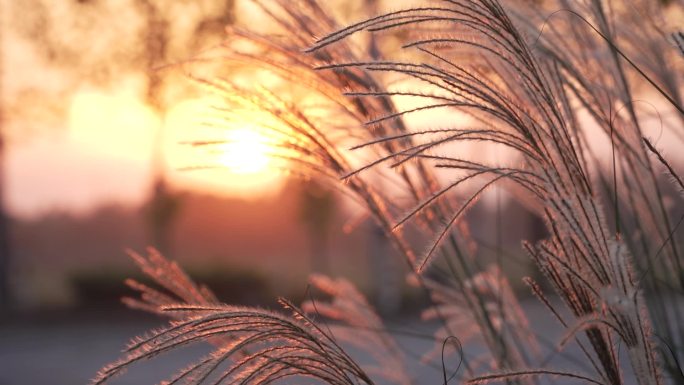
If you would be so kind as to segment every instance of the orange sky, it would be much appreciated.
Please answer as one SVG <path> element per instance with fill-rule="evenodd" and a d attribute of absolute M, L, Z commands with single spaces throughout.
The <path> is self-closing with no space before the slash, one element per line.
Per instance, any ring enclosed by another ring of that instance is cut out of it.
<path fill-rule="evenodd" d="M 161 123 L 131 91 L 124 88 L 116 92 L 110 92 L 85 89 L 77 93 L 71 103 L 67 127 L 40 135 L 31 135 L 28 139 L 12 141 L 7 153 L 7 202 L 12 214 L 24 216 L 34 216 L 52 210 L 84 212 L 104 203 L 142 204 L 150 190 L 151 156 L 156 128 Z M 167 114 L 164 142 L 168 177 L 177 188 L 212 192 L 220 195 L 252 198 L 275 194 L 280 190 L 284 177 L 264 154 L 269 148 L 248 125 L 236 128 L 232 133 L 204 127 L 201 120 L 211 102 L 207 99 L 192 99 L 175 106 Z M 223 148 L 227 153 L 205 155 L 202 151 L 180 142 L 207 138 L 223 138 L 232 142 Z M 655 122 L 649 129 L 650 135 L 674 161 L 681 161 L 683 154 L 670 146 L 678 144 Z M 414 127 L 450 121 L 458 116 L 447 112 L 438 113 L 432 112 L 429 117 L 416 114 L 408 119 Z M 222 162 L 233 170 L 204 170 L 182 171 L 179 168 Z M 478 156 L 486 156 L 493 150 L 486 147 L 479 149 L 459 147 L 458 151 L 478 152 Z"/>
<path fill-rule="evenodd" d="M 1 13 L 2 43 L 2 91 L 7 120 L 4 130 L 8 138 L 5 195 L 9 210 L 13 215 L 32 216 L 55 210 L 85 212 L 99 205 L 108 203 L 141 204 L 147 197 L 150 189 L 152 170 L 152 155 L 161 121 L 142 101 L 146 78 L 142 72 L 123 74 L 107 88 L 81 86 L 73 90 L 73 74 L 62 74 L 49 60 L 37 54 L 31 42 L 7 26 L 8 14 L 12 7 L 9 0 L 0 0 L 0 7 L 8 12 Z M 231 153 L 240 155 L 202 156 L 200 151 L 178 142 L 206 139 L 207 130 L 200 120 L 209 104 L 206 100 L 191 99 L 172 106 L 165 119 L 163 143 L 166 173 L 172 184 L 181 189 L 194 189 L 232 196 L 257 197 L 278 192 L 282 182 L 282 175 L 274 169 L 263 153 L 266 149 L 258 137 L 244 133 L 245 127 L 235 127 L 236 133 L 216 137 L 216 132 L 209 132 L 210 137 L 241 142 L 224 147 Z M 222 162 L 232 170 L 176 171 L 181 168 Z M 245 4 L 240 3 L 238 11 L 245 13 Z"/>
<path fill-rule="evenodd" d="M 64 103 L 64 120 L 44 119 L 30 110 L 19 117 L 9 116 L 9 144 L 7 148 L 6 199 L 12 214 L 24 216 L 33 216 L 51 210 L 65 210 L 83 212 L 105 203 L 141 204 L 149 193 L 153 149 L 157 130 L 161 122 L 141 101 L 142 74 L 121 76 L 111 90 L 81 87 L 63 100 L 24 100 L 19 97 L 29 92 L 47 92 L 64 87 L 64 81 L 57 70 L 31 50 L 28 44 L 3 27 L 3 92 L 7 105 L 13 108 L 31 103 Z M 173 106 L 167 115 L 163 141 L 168 175 L 175 186 L 185 189 L 193 188 L 233 196 L 252 197 L 278 193 L 283 177 L 263 154 L 269 148 L 258 135 L 246 133 L 250 126 L 233 127 L 238 132 L 217 137 L 216 131 L 203 126 L 200 119 L 210 104 L 209 99 L 192 99 Z M 234 143 L 224 148 L 234 155 L 201 154 L 197 150 L 178 142 L 208 138 L 228 139 Z M 414 126 L 446 126 L 456 115 L 432 111 L 429 116 L 416 114 L 409 116 L 407 121 Z M 684 154 L 676 148 L 681 142 L 669 140 L 667 129 L 661 135 L 660 124 L 653 123 L 651 132 L 668 156 L 684 158 Z M 232 167 L 233 171 L 176 171 L 180 168 L 221 162 Z M 0 0 L 0 4 L 7 8 L 8 0 Z M 667 145 L 675 146 L 669 152 Z M 6 25 L 4 18 L 0 26 Z"/>
<path fill-rule="evenodd" d="M 33 215 L 56 209 L 83 212 L 106 202 L 141 204 L 149 192 L 154 139 L 161 120 L 127 90 L 115 93 L 92 90 L 85 90 L 77 93 L 71 103 L 66 129 L 18 142 L 8 148 L 8 190 L 7 199 L 13 213 L 20 215 Z M 163 141 L 167 173 L 173 185 L 183 189 L 197 189 L 230 196 L 255 197 L 276 193 L 282 184 L 282 173 L 274 169 L 266 154 L 268 146 L 259 135 L 245 127 L 237 127 L 233 130 L 211 135 L 210 129 L 203 127 L 201 118 L 209 105 L 208 101 L 196 99 L 183 102 L 171 109 L 167 115 Z M 186 141 L 205 137 L 221 138 L 229 141 L 222 154 L 203 155 L 203 150 L 180 143 Z M 229 169 L 181 171 L 182 168 L 219 163 L 224 165 Z"/>

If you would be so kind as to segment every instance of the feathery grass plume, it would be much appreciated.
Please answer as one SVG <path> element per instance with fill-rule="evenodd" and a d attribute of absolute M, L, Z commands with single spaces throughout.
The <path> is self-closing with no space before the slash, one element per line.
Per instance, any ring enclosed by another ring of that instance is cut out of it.
<path fill-rule="evenodd" d="M 677 231 L 679 220 L 672 216 L 681 214 L 667 209 L 665 202 L 669 199 L 681 202 L 681 195 L 672 197 L 660 183 L 654 159 L 666 166 L 671 176 L 676 174 L 662 156 L 648 157 L 655 147 L 643 139 L 648 125 L 657 120 L 680 144 L 684 144 L 684 102 L 682 95 L 684 61 L 669 37 L 677 34 L 667 24 L 667 14 L 681 14 L 684 3 L 672 2 L 666 8 L 656 2 L 638 1 L 623 4 L 594 1 L 556 1 L 549 6 L 561 9 L 545 19 L 543 31 L 535 43 L 535 49 L 555 62 L 560 68 L 560 75 L 572 98 L 601 129 L 613 148 L 613 166 L 609 168 L 595 167 L 597 183 L 596 193 L 606 196 L 615 215 L 615 227 L 643 272 L 643 285 L 649 296 L 648 305 L 656 334 L 675 346 L 678 358 L 665 353 L 662 358 L 665 367 L 676 379 L 680 372 L 678 361 L 684 358 L 684 304 L 677 300 L 684 289 L 684 256 L 673 235 Z M 586 161 L 597 165 L 597 150 L 590 147 L 600 133 L 583 130 L 578 133 L 576 142 Z M 654 104 L 634 97 L 636 91 L 652 95 Z M 671 112 L 675 119 L 666 126 L 661 117 Z M 536 20 L 528 14 L 520 20 Z"/>
<path fill-rule="evenodd" d="M 190 305 L 200 305 L 207 306 L 216 305 L 220 303 L 212 291 L 204 285 L 199 285 L 192 281 L 176 262 L 167 260 L 155 249 L 149 248 L 146 257 L 131 250 L 126 251 L 140 269 L 140 270 L 167 292 L 163 292 L 131 279 L 126 280 L 126 285 L 139 292 L 140 298 L 125 297 L 122 301 L 129 307 L 167 316 L 171 314 L 182 319 L 183 314 L 179 312 L 170 313 L 163 310 L 163 307 L 183 303 Z"/>
<path fill-rule="evenodd" d="M 223 305 L 209 307 L 188 305 L 164 306 L 161 310 L 195 315 L 176 322 L 166 328 L 135 340 L 126 351 L 126 357 L 104 368 L 92 382 L 101 385 L 134 363 L 154 357 L 169 350 L 215 337 L 233 336 L 232 343 L 221 346 L 205 358 L 174 375 L 169 383 L 190 384 L 215 384 L 230 380 L 242 384 L 269 384 L 285 377 L 300 376 L 316 378 L 330 384 L 338 385 L 364 383 L 373 385 L 372 381 L 336 343 L 332 338 L 316 326 L 293 305 L 283 302 L 294 313 L 295 318 L 264 310 Z M 244 349 L 250 350 L 248 354 L 241 354 Z M 244 356 L 237 360 L 232 359 L 239 355 Z M 226 363 L 230 363 L 226 369 L 221 366 Z"/>
<path fill-rule="evenodd" d="M 210 354 L 172 376 L 167 384 L 217 384 L 229 381 L 241 384 L 268 384 L 292 376 L 316 378 L 332 385 L 357 385 L 361 383 L 372 385 L 373 381 L 366 374 L 340 347 L 333 336 L 322 329 L 295 306 L 283 299 L 279 302 L 292 316 L 260 309 L 225 305 L 216 301 L 205 289 L 199 289 L 174 263 L 167 260 L 154 250 L 146 257 L 130 253 L 142 270 L 157 282 L 180 297 L 184 302 L 172 303 L 152 289 L 141 289 L 143 300 L 139 302 L 128 301 L 137 307 L 142 302 L 145 309 L 179 319 L 168 326 L 132 340 L 121 359 L 103 368 L 93 380 L 92 384 L 102 384 L 122 373 L 131 365 L 183 346 L 209 341 L 214 343 L 216 349 Z"/>
<path fill-rule="evenodd" d="M 309 279 L 313 287 L 331 298 L 327 301 L 320 301 L 312 298 L 302 304 L 302 309 L 312 317 L 318 315 L 341 322 L 341 327 L 333 324 L 328 327 L 338 340 L 365 351 L 374 361 L 374 365 L 361 365 L 366 372 L 383 378 L 393 384 L 404 385 L 409 385 L 413 383 L 409 374 L 406 370 L 405 357 L 396 341 L 386 330 L 384 323 L 363 295 L 356 289 L 352 283 L 342 278 L 333 279 L 319 274 L 312 274 Z"/>
<path fill-rule="evenodd" d="M 291 103 L 283 93 L 242 87 L 226 79 L 197 79 L 222 97 L 226 105 L 217 107 L 224 121 L 216 123 L 229 129 L 230 125 L 246 121 L 254 122 L 277 146 L 272 156 L 290 161 L 292 166 L 289 172 L 306 177 L 317 175 L 331 181 L 345 193 L 367 208 L 412 269 L 424 269 L 429 265 L 416 259 L 416 253 L 404 237 L 403 225 L 409 222 L 429 237 L 436 232 L 442 241 L 430 253 L 440 252 L 450 257 L 449 273 L 459 286 L 483 269 L 470 254 L 468 246 L 473 244 L 465 223 L 449 216 L 456 206 L 465 211 L 473 202 L 460 203 L 447 193 L 454 187 L 442 188 L 432 168 L 426 166 L 432 145 L 416 142 L 429 133 L 409 131 L 403 120 L 404 111 L 396 110 L 393 99 L 398 96 L 408 96 L 428 101 L 441 99 L 434 92 L 411 91 L 381 92 L 384 77 L 360 67 L 331 64 L 363 61 L 363 52 L 346 41 L 308 53 L 302 52 L 314 38 L 339 27 L 338 23 L 314 0 L 287 1 L 280 0 L 271 2 L 256 1 L 286 35 L 275 36 L 234 29 L 229 30 L 231 39 L 223 48 L 220 61 L 228 66 L 249 64 L 264 69 L 277 76 L 293 89 L 304 89 L 309 98 L 317 102 L 312 106 L 305 97 L 297 103 Z M 494 326 L 493 316 L 482 300 L 467 301 L 468 311 L 478 315 L 478 327 L 499 367 L 516 367 L 527 363 L 509 361 L 515 357 L 527 357 L 526 352 L 508 353 L 523 350 L 527 343 L 509 344 L 510 339 L 502 337 Z M 435 131 L 438 135 L 446 135 L 444 139 L 482 140 L 487 134 L 506 142 L 512 137 L 489 130 Z M 244 51 L 239 41 L 247 42 L 268 51 L 268 55 Z M 463 167 L 474 174 L 463 182 L 477 175 L 490 173 L 473 162 Z M 391 185 L 404 194 L 405 199 L 397 199 L 389 194 L 391 190 L 378 185 L 378 180 Z M 528 187 L 529 183 L 515 171 L 501 169 L 493 173 L 508 174 Z M 407 211 L 407 206 L 420 205 L 420 209 L 397 221 L 398 213 Z M 220 142 L 201 141 L 198 146 L 212 145 Z M 448 167 L 458 160 L 443 158 Z M 461 230 L 457 233 L 448 231 L 455 226 Z M 353 153 L 345 152 L 344 147 L 352 147 Z M 375 166 L 391 164 L 391 169 Z M 341 125 L 332 125 L 331 120 L 338 121 Z"/>
<path fill-rule="evenodd" d="M 464 344 L 482 337 L 478 326 L 478 315 L 469 311 L 468 302 L 477 301 L 482 301 L 485 308 L 489 309 L 493 326 L 503 338 L 509 339 L 506 345 L 514 346 L 519 341 L 525 341 L 527 345 L 524 353 L 528 354 L 538 360 L 540 350 L 535 337 L 530 330 L 529 323 L 520 306 L 507 280 L 503 280 L 501 269 L 495 264 L 490 264 L 486 270 L 479 273 L 472 278 L 466 281 L 462 288 L 450 282 L 442 283 L 430 278 L 425 279 L 434 302 L 438 304 L 437 308 L 448 320 L 448 327 L 441 327 L 435 331 L 435 345 L 431 351 L 425 354 L 424 361 L 430 361 L 441 354 L 442 348 L 442 341 L 449 337 L 449 330 L 457 330 L 459 338 Z M 486 364 L 486 371 L 498 369 L 498 362 L 492 361 L 490 357 L 479 357 L 472 361 L 480 361 Z M 426 309 L 421 316 L 425 320 L 431 320 L 436 318 L 435 309 Z M 526 362 L 522 357 L 516 357 L 510 362 Z M 521 354 L 521 351 L 512 351 L 507 354 Z"/>
<path fill-rule="evenodd" d="M 612 384 L 623 383 L 614 343 L 620 339 L 627 347 L 634 374 L 639 384 L 659 384 L 661 378 L 650 335 L 650 322 L 631 267 L 631 256 L 620 234 L 614 237 L 604 218 L 601 202 L 588 167 L 579 133 L 583 131 L 571 98 L 574 84 L 569 80 L 567 60 L 551 54 L 537 55 L 526 37 L 497 0 L 468 1 L 445 0 L 432 7 L 419 7 L 390 13 L 367 20 L 321 38 L 311 47 L 312 52 L 323 49 L 361 30 L 377 31 L 431 23 L 445 31 L 441 34 L 418 38 L 404 47 L 417 49 L 426 55 L 421 63 L 393 61 L 340 63 L 326 68 L 362 68 L 372 72 L 394 72 L 419 80 L 439 90 L 433 108 L 448 105 L 474 115 L 483 126 L 444 138 L 435 138 L 409 148 L 396 156 L 398 162 L 421 156 L 425 151 L 451 141 L 478 140 L 506 146 L 516 151 L 525 160 L 522 166 L 507 168 L 494 165 L 474 164 L 457 158 L 426 156 L 435 166 L 474 171 L 467 177 L 482 177 L 482 185 L 462 207 L 452 213 L 423 257 L 418 260 L 420 267 L 431 259 L 463 211 L 489 186 L 506 181 L 537 200 L 539 209 L 546 217 L 551 238 L 527 249 L 568 307 L 580 319 L 597 313 L 606 323 L 588 328 L 585 333 L 594 352 L 587 355 L 603 381 Z M 619 93 L 629 115 L 625 123 L 614 124 L 615 116 L 609 115 L 611 139 L 618 138 L 622 145 L 615 148 L 627 165 L 655 181 L 642 141 L 620 57 L 628 60 L 611 39 L 611 31 L 600 1 L 589 1 L 599 26 L 594 28 L 608 43 L 604 50 L 617 69 L 608 71 L 604 78 L 620 75 L 611 87 Z M 450 47 L 471 48 L 473 56 L 480 58 L 472 63 L 453 61 Z M 660 235 L 668 217 L 648 206 L 649 216 Z M 657 184 L 653 192 L 641 187 L 642 195 L 662 206 Z M 680 111 L 679 103 L 659 86 L 658 91 Z M 450 34 L 451 26 L 469 30 L 472 34 Z M 413 215 L 433 203 L 432 197 L 408 215 Z M 550 52 L 566 51 L 566 45 L 546 47 Z M 604 66 L 595 66 L 585 71 L 600 72 Z M 658 84 L 635 67 L 650 84 Z M 573 94 L 585 103 L 589 100 L 580 93 Z M 643 186 L 643 180 L 635 179 L 628 182 Z"/>

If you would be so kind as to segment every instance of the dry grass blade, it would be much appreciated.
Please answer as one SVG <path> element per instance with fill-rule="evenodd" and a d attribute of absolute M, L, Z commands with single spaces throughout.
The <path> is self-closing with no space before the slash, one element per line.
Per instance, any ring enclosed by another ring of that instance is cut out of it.
<path fill-rule="evenodd" d="M 604 383 L 583 375 L 572 373 L 543 369 L 536 370 L 532 370 L 514 371 L 502 373 L 479 376 L 468 381 L 467 384 L 481 384 L 496 381 L 505 381 L 528 377 L 543 376 L 553 376 L 570 378 L 598 385 L 604 385 Z"/>
<path fill-rule="evenodd" d="M 165 306 L 181 303 L 200 305 L 214 305 L 220 303 L 210 289 L 205 286 L 196 284 L 187 275 L 175 262 L 167 260 L 157 250 L 150 248 L 146 257 L 131 250 L 127 252 L 143 273 L 167 291 L 165 293 L 131 279 L 126 281 L 127 285 L 140 293 L 140 299 L 132 298 L 124 298 L 123 302 L 130 307 L 154 313 L 166 315 L 172 314 L 161 310 Z M 172 313 L 180 318 L 181 313 Z"/>

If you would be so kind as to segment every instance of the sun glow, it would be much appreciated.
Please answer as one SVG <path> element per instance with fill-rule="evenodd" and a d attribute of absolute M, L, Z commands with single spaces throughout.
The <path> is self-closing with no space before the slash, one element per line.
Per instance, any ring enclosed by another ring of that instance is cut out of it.
<path fill-rule="evenodd" d="M 279 170 L 278 162 L 271 156 L 275 151 L 276 146 L 272 140 L 255 127 L 248 124 L 248 119 L 242 124 L 232 122 L 227 128 L 226 121 L 216 117 L 216 113 L 211 107 L 217 101 L 210 98 L 201 98 L 182 102 L 170 110 L 166 120 L 166 147 L 169 151 L 167 160 L 174 178 L 179 184 L 220 194 L 250 199 L 275 194 L 281 189 L 285 178 Z M 222 142 L 218 145 L 194 146 L 187 144 L 204 140 L 211 142 Z"/>
<path fill-rule="evenodd" d="M 229 172 L 236 174 L 252 174 L 263 173 L 269 168 L 271 161 L 269 153 L 270 148 L 265 137 L 256 131 L 245 128 L 239 128 L 228 131 L 227 143 L 222 148 L 223 153 L 219 158 L 219 163 L 227 168 Z"/>
<path fill-rule="evenodd" d="M 72 140 L 86 150 L 102 156 L 137 161 L 144 161 L 150 157 L 150 150 L 153 146 L 154 134 L 161 120 L 143 103 L 133 96 L 125 93 L 111 94 L 93 91 L 83 91 L 76 94 L 70 106 L 69 115 L 69 135 Z"/>
<path fill-rule="evenodd" d="M 159 146 L 160 161 L 169 181 L 179 189 L 186 188 L 246 199 L 253 199 L 277 193 L 283 185 L 284 175 L 280 172 L 281 162 L 270 156 L 277 150 L 273 140 L 248 123 L 227 127 L 224 121 L 211 119 L 214 113 L 211 107 L 217 102 L 210 98 L 189 99 L 170 107 L 162 120 L 134 94 L 109 94 L 93 91 L 82 91 L 76 95 L 69 110 L 70 126 L 69 139 L 87 152 L 114 164 L 136 165 L 136 169 L 150 170 L 154 161 L 155 146 Z M 193 146 L 188 143 L 201 140 L 225 142 L 214 146 Z"/>

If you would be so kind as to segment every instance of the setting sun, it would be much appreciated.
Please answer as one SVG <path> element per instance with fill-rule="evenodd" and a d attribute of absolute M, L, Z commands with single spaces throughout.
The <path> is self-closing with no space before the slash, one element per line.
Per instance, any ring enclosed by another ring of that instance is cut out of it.
<path fill-rule="evenodd" d="M 229 131 L 227 142 L 222 149 L 224 152 L 219 159 L 220 164 L 226 167 L 231 173 L 238 174 L 253 174 L 263 172 L 269 167 L 270 159 L 268 154 L 269 147 L 264 136 L 253 130 L 242 128 Z"/>
<path fill-rule="evenodd" d="M 283 178 L 276 161 L 270 156 L 274 151 L 272 140 L 264 135 L 255 127 L 245 123 L 226 126 L 221 118 L 211 119 L 216 111 L 210 107 L 218 102 L 214 99 L 209 97 L 189 100 L 172 107 L 166 117 L 165 140 L 169 173 L 178 184 L 190 188 L 214 192 L 222 195 L 237 196 L 244 198 L 255 198 L 277 193 L 282 186 Z M 223 142 L 215 146 L 192 146 L 187 144 L 200 140 Z"/>

